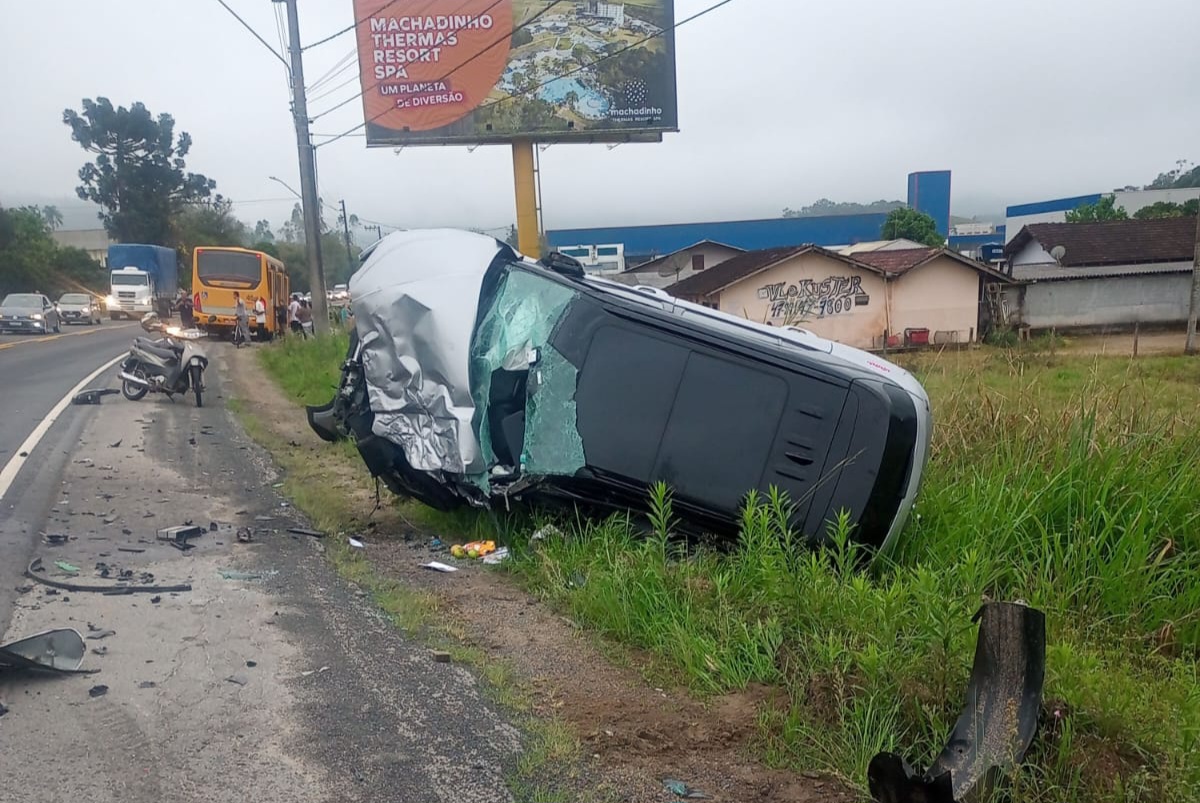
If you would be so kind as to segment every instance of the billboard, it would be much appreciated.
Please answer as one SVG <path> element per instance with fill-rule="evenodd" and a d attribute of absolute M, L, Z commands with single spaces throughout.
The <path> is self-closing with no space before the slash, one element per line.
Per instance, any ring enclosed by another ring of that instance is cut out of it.
<path fill-rule="evenodd" d="M 677 130 L 673 0 L 633 0 L 624 3 L 595 0 L 354 0 L 367 147 L 393 147 L 402 145 L 500 143 L 515 140 L 616 142 L 660 139 L 662 132 Z"/>

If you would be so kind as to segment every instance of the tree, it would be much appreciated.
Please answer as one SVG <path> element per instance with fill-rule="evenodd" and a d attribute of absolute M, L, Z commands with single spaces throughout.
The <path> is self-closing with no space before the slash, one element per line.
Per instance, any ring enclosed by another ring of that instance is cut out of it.
<path fill-rule="evenodd" d="M 889 212 L 882 229 L 882 239 L 907 239 L 933 247 L 944 247 L 945 239 L 937 230 L 937 224 L 930 215 L 909 207 L 903 207 Z"/>
<path fill-rule="evenodd" d="M 1103 197 L 1097 202 L 1090 204 L 1084 204 L 1066 213 L 1066 223 L 1089 223 L 1120 220 L 1128 220 L 1128 215 L 1123 207 L 1115 207 L 1115 196 L 1109 195 Z"/>
<path fill-rule="evenodd" d="M 1172 202 L 1161 201 L 1143 208 L 1134 213 L 1133 218 L 1140 220 L 1164 219 L 1196 216 L 1200 211 L 1200 199 L 1192 199 L 1183 204 Z"/>
<path fill-rule="evenodd" d="M 72 139 L 95 156 L 95 161 L 84 165 L 78 174 L 82 184 L 76 188 L 79 198 L 97 203 L 103 210 L 99 216 L 110 236 L 119 241 L 162 244 L 169 241 L 173 219 L 187 204 L 208 199 L 217 184 L 203 175 L 186 172 L 185 158 L 193 143 L 188 133 L 175 134 L 175 120 L 167 113 L 154 118 L 142 103 L 136 102 L 130 108 L 114 107 L 107 97 L 94 100 L 84 98 L 82 115 L 71 108 L 63 111 L 63 121 L 71 130 Z"/>
<path fill-rule="evenodd" d="M 40 214 L 51 230 L 56 230 L 63 225 L 63 217 L 59 209 L 53 205 L 47 205 L 40 208 Z"/>
<path fill-rule="evenodd" d="M 1158 175 L 1158 177 L 1143 189 L 1149 190 L 1194 187 L 1200 186 L 1200 167 L 1194 165 L 1186 159 L 1176 160 L 1176 167 Z"/>
<path fill-rule="evenodd" d="M 211 202 L 194 204 L 184 208 L 173 220 L 170 241 L 179 252 L 184 265 L 191 265 L 194 248 L 202 246 L 245 246 L 250 239 L 247 226 L 232 215 L 232 203 L 218 193 Z M 184 275 L 190 275 L 190 270 L 185 270 Z"/>
<path fill-rule="evenodd" d="M 814 217 L 819 216 L 874 213 L 889 213 L 897 209 L 905 207 L 904 203 L 898 200 L 892 201 L 880 200 L 867 204 L 848 202 L 835 202 L 826 198 L 821 198 L 812 204 L 798 209 L 785 208 L 780 217 L 787 218 Z"/>
<path fill-rule="evenodd" d="M 298 202 L 293 207 L 289 220 L 282 225 L 279 231 L 279 238 L 285 242 L 292 243 L 297 243 L 304 242 L 304 234 L 305 230 L 302 207 Z"/>
<path fill-rule="evenodd" d="M 255 226 L 253 233 L 253 239 L 259 244 L 266 243 L 270 243 L 275 240 L 275 236 L 268 220 L 263 219 L 258 221 Z"/>
<path fill-rule="evenodd" d="M 54 297 L 65 291 L 100 291 L 104 286 L 105 275 L 102 268 L 81 249 L 60 247 L 51 236 L 51 227 L 44 210 L 36 207 L 23 207 L 15 210 L 0 209 L 0 297 L 11 292 L 42 292 Z"/>

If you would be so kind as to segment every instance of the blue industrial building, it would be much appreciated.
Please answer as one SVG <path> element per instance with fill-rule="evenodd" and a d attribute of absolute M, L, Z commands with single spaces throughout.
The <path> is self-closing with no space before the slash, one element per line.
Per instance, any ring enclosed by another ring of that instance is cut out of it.
<path fill-rule="evenodd" d="M 846 245 L 880 240 L 886 213 L 865 214 L 655 225 L 550 230 L 545 233 L 552 247 L 622 245 L 626 263 L 631 265 L 674 252 L 705 240 L 709 240 L 748 250 L 807 244 L 825 246 Z M 942 233 L 949 232 L 951 171 L 938 171 L 910 174 L 908 205 L 932 215 Z"/>

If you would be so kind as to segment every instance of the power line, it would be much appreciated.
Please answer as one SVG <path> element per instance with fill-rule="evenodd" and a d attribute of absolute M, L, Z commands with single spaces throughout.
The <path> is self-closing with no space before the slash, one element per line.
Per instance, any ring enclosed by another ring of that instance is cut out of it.
<path fill-rule="evenodd" d="M 215 0 L 222 6 L 248 31 L 290 71 L 290 66 L 283 56 L 273 48 L 247 23 L 223 0 Z"/>
<path fill-rule="evenodd" d="M 506 40 L 510 40 L 512 36 L 535 22 L 565 0 L 555 0 L 524 22 L 517 26 L 507 35 L 498 39 L 480 50 L 463 62 L 455 67 L 451 71 L 433 82 L 440 82 L 448 80 L 453 74 Z M 392 110 L 389 108 L 367 120 L 353 127 L 335 138 L 313 147 L 321 147 L 344 137 L 378 119 Z M 344 106 L 368 92 L 378 87 L 382 81 L 377 81 L 373 84 L 361 90 L 353 96 L 322 113 L 327 114 Z M 485 13 L 499 4 L 502 0 L 497 0 L 480 13 Z M 454 33 L 460 33 L 461 29 L 455 29 Z"/>
<path fill-rule="evenodd" d="M 310 102 L 321 100 L 334 94 L 347 85 L 359 79 L 357 74 L 348 78 L 335 86 L 328 89 L 309 98 Z M 343 103 L 323 112 L 310 116 L 310 122 L 318 119 L 344 104 Z"/>
<path fill-rule="evenodd" d="M 302 52 L 326 43 L 347 33 L 353 30 L 373 16 L 381 14 L 393 5 L 400 0 L 391 0 L 387 4 L 361 19 L 357 20 L 350 25 L 332 34 L 310 44 L 302 47 Z"/>
<path fill-rule="evenodd" d="M 307 87 L 307 91 L 312 92 L 331 80 L 339 74 L 351 67 L 356 66 L 353 60 L 357 54 L 357 50 L 352 50 L 337 62 L 324 74 Z"/>

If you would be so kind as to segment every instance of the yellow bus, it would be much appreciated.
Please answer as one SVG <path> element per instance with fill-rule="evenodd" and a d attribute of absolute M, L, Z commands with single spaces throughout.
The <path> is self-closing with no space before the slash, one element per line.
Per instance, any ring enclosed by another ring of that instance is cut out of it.
<path fill-rule="evenodd" d="M 234 292 L 240 293 L 248 311 L 252 333 L 261 340 L 269 339 L 282 332 L 286 324 L 286 310 L 289 298 L 289 280 L 284 263 L 264 252 L 232 247 L 196 247 L 193 253 L 193 297 L 194 315 L 198 326 L 212 334 L 232 334 L 236 324 Z M 259 326 L 254 310 L 255 302 L 261 298 L 266 306 L 265 325 Z"/>

